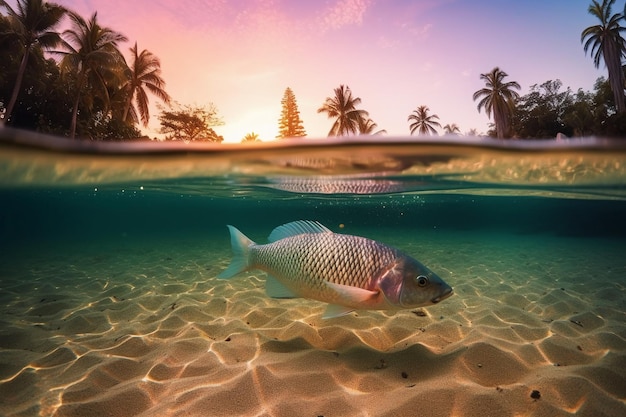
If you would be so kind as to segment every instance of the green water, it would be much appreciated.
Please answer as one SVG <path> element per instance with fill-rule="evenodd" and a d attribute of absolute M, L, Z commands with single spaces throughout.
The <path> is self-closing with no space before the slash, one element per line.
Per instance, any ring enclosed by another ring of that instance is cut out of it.
<path fill-rule="evenodd" d="M 300 196 L 296 199 L 285 200 L 279 191 L 274 199 L 265 190 L 263 197 L 213 198 L 208 196 L 152 191 L 148 182 L 142 190 L 133 186 L 100 188 L 97 192 L 84 187 L 55 189 L 3 190 L 0 195 L 2 201 L 0 230 L 4 249 L 35 244 L 143 238 L 163 239 L 187 237 L 213 239 L 222 236 L 227 244 L 226 224 L 232 224 L 254 235 L 266 236 L 275 226 L 298 219 L 314 219 L 337 231 L 341 223 L 349 230 L 384 228 L 395 232 L 404 240 L 404 230 L 455 231 L 469 234 L 493 231 L 525 235 L 554 235 L 576 238 L 612 237 L 618 239 L 626 236 L 626 202 L 529 197 L 430 195 L 400 195 L 335 199 L 331 196 L 317 197 Z M 171 180 L 171 186 L 176 187 L 176 182 Z"/>
<path fill-rule="evenodd" d="M 10 247 L 22 242 L 74 239 L 98 239 L 131 236 L 209 235 L 230 222 L 263 233 L 281 223 L 299 219 L 314 219 L 332 226 L 342 223 L 356 227 L 420 228 L 469 231 L 496 230 L 526 234 L 557 234 L 567 236 L 624 236 L 624 207 L 626 200 L 626 147 L 624 141 L 589 138 L 566 141 L 499 141 L 487 139 L 454 137 L 416 140 L 405 138 L 334 140 L 282 141 L 255 146 L 167 143 L 121 143 L 79 142 L 7 129 L 0 131 L 0 191 L 2 199 L 0 226 L 4 244 Z"/>
<path fill-rule="evenodd" d="M 0 415 L 46 414 L 79 415 L 82 409 L 107 413 L 130 386 L 142 386 L 141 381 L 122 383 L 126 375 L 107 368 L 108 353 L 138 334 L 151 346 L 173 355 L 182 330 L 168 332 L 167 322 L 201 329 L 209 351 L 218 351 L 232 338 L 259 344 L 257 355 L 250 355 L 248 368 L 234 368 L 224 353 L 224 371 L 245 377 L 279 353 L 295 353 L 280 358 L 314 376 L 319 364 L 299 363 L 299 353 L 337 351 L 355 377 L 389 365 L 402 386 L 385 379 L 383 394 L 404 398 L 407 385 L 429 394 L 418 378 L 405 383 L 406 368 L 413 379 L 422 366 L 439 367 L 462 381 L 445 396 L 458 395 L 457 402 L 472 401 L 465 387 L 472 385 L 502 389 L 492 399 L 505 416 L 521 412 L 508 393 L 534 388 L 544 392 L 537 415 L 564 415 L 575 406 L 562 403 L 571 375 L 554 376 L 552 368 L 562 362 L 587 378 L 578 398 L 582 415 L 623 415 L 624 373 L 618 370 L 625 357 L 626 243 L 626 148 L 621 141 L 587 140 L 567 142 L 502 142 L 477 139 L 403 140 L 264 144 L 252 147 L 145 144 L 137 145 L 75 144 L 66 140 L 5 131 L 0 147 L 0 298 L 3 317 L 0 339 Z M 428 310 L 434 312 L 411 329 L 403 329 L 414 314 L 363 313 L 321 323 L 322 303 L 268 299 L 263 293 L 263 273 L 244 274 L 225 283 L 214 278 L 231 259 L 227 224 L 232 224 L 261 244 L 275 226 L 301 219 L 318 221 L 334 231 L 369 237 L 403 249 L 430 267 L 455 289 L 455 295 Z M 490 378 L 461 371 L 473 355 L 488 365 L 494 351 L 506 360 L 531 352 L 507 376 L 507 365 Z M 325 395 L 308 400 L 317 415 L 331 415 L 334 406 L 358 411 L 359 405 L 332 383 Z M 72 367 L 84 354 L 119 379 L 109 387 L 113 400 L 102 400 L 96 364 L 79 372 Z M 220 393 L 203 386 L 223 383 L 208 371 L 206 381 L 173 377 L 171 384 L 182 383 L 181 392 L 201 392 L 204 399 Z M 369 320 L 385 332 L 407 332 L 409 339 L 373 338 L 360 320 Z M 174 394 L 140 410 L 157 415 L 177 415 L 165 411 Z M 347 348 L 329 335 L 355 334 Z M 416 367 L 414 353 L 429 352 L 429 362 Z M 312 325 L 320 332 L 316 343 L 304 335 Z M 601 393 L 601 400 L 585 399 L 590 386 Z M 327 394 L 342 399 L 338 405 L 323 405 Z M 72 393 L 95 393 L 79 402 Z M 446 414 L 446 408 L 432 406 L 431 413 Z M 365 360 L 375 363 L 363 370 L 358 366 Z M 136 415 L 135 411 L 117 411 L 117 415 Z M 289 415 L 275 407 L 272 415 Z M 207 353 L 195 353 L 189 364 Z M 132 367 L 142 363 L 131 356 Z M 263 391 L 263 379 L 255 379 Z"/>
<path fill-rule="evenodd" d="M 449 246 L 454 247 L 454 239 L 482 240 L 494 232 L 514 243 L 520 237 L 535 239 L 538 245 L 551 236 L 591 244 L 597 249 L 596 239 L 602 238 L 607 246 L 624 245 L 626 234 L 626 148 L 623 141 L 590 138 L 567 141 L 499 141 L 478 138 L 390 139 L 284 141 L 253 146 L 158 143 L 120 143 L 80 142 L 6 129 L 0 143 L 0 260 L 3 268 L 27 261 L 37 252 L 63 258 L 72 247 L 88 246 L 92 251 L 149 246 L 174 247 L 181 242 L 204 242 L 222 250 L 222 258 L 207 252 L 205 262 L 215 265 L 228 259 L 229 245 L 226 225 L 230 223 L 261 243 L 272 229 L 282 224 L 302 219 L 319 221 L 334 231 L 384 239 L 386 243 L 402 247 L 413 244 L 429 245 L 420 236 L 450 237 Z M 479 252 L 475 263 L 481 263 Z"/>

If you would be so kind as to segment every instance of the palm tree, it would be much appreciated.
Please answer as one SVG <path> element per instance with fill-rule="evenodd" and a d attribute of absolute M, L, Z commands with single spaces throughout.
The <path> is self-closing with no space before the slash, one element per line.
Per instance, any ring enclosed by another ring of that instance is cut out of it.
<path fill-rule="evenodd" d="M 443 127 L 444 129 L 445 134 L 452 135 L 460 134 L 460 128 L 454 123 L 450 124 L 447 124 Z"/>
<path fill-rule="evenodd" d="M 414 121 L 410 126 L 410 131 L 412 135 L 417 129 L 419 134 L 424 135 L 437 134 L 435 127 L 441 127 L 440 123 L 437 121 L 439 118 L 437 114 L 430 115 L 427 113 L 431 110 L 427 106 L 421 105 L 409 115 L 407 121 Z"/>
<path fill-rule="evenodd" d="M 30 55 L 34 47 L 48 49 L 56 47 L 61 41 L 59 33 L 53 31 L 54 27 L 58 24 L 67 12 L 65 8 L 54 3 L 47 3 L 42 0 L 17 0 L 17 10 L 12 9 L 6 1 L 0 0 L 0 6 L 7 10 L 10 24 L 12 28 L 11 34 L 17 37 L 24 50 L 10 100 L 7 106 L 4 123 L 8 123 L 17 100 Z"/>
<path fill-rule="evenodd" d="M 621 58 L 626 55 L 626 42 L 621 33 L 626 31 L 626 28 L 620 25 L 620 20 L 624 17 L 622 13 L 611 14 L 611 10 L 615 0 L 603 0 L 601 4 L 596 0 L 593 0 L 588 9 L 589 13 L 600 20 L 600 24 L 588 27 L 581 32 L 581 42 L 584 42 L 584 48 L 585 54 L 591 46 L 591 55 L 593 56 L 595 67 L 599 69 L 600 61 L 602 57 L 608 70 L 608 76 L 618 113 L 626 111 L 626 105 L 624 97 L 624 74 L 622 70 Z"/>
<path fill-rule="evenodd" d="M 66 51 L 55 51 L 55 53 L 62 55 L 61 70 L 64 74 L 69 74 L 75 77 L 75 93 L 70 130 L 70 137 L 74 139 L 77 125 L 78 106 L 84 91 L 89 87 L 91 96 L 86 96 L 87 101 L 91 102 L 96 94 L 102 99 L 106 108 L 110 101 L 108 89 L 112 83 L 122 83 L 124 58 L 117 48 L 119 42 L 128 41 L 125 36 L 108 28 L 100 26 L 97 21 L 97 13 L 94 13 L 88 22 L 75 13 L 68 13 L 73 27 L 63 32 L 65 39 L 61 44 Z"/>
<path fill-rule="evenodd" d="M 125 104 L 122 120 L 126 121 L 130 113 L 133 123 L 138 123 L 137 113 L 138 113 L 144 126 L 147 126 L 149 119 L 149 111 L 148 106 L 149 102 L 147 91 L 155 95 L 166 104 L 170 104 L 170 97 L 164 89 L 165 83 L 161 77 L 160 60 L 150 52 L 145 50 L 138 54 L 137 42 L 134 46 L 130 48 L 132 56 L 132 61 L 130 67 L 128 67 L 128 79 L 123 88 L 126 90 L 127 100 Z M 133 99 L 137 107 L 132 106 Z"/>
<path fill-rule="evenodd" d="M 357 109 L 355 107 L 361 103 L 361 99 L 357 97 L 353 99 L 351 90 L 348 86 L 340 85 L 340 87 L 334 89 L 335 95 L 333 98 L 327 97 L 324 105 L 317 110 L 318 113 L 327 113 L 328 118 L 336 118 L 329 132 L 328 136 L 338 136 L 358 133 L 360 120 L 369 116 L 368 111 Z"/>
<path fill-rule="evenodd" d="M 515 104 L 515 100 L 519 99 L 519 94 L 511 89 L 515 88 L 519 90 L 521 86 L 516 82 L 503 82 L 503 79 L 509 75 L 496 66 L 491 72 L 480 75 L 480 79 L 485 80 L 486 87 L 475 92 L 472 97 L 474 101 L 482 97 L 477 106 L 479 113 L 483 107 L 489 116 L 493 115 L 497 137 L 502 138 L 509 136 L 510 124 L 510 120 Z"/>
<path fill-rule="evenodd" d="M 245 135 L 241 142 L 244 143 L 256 142 L 260 142 L 259 135 L 253 132 L 250 132 Z"/>
<path fill-rule="evenodd" d="M 375 131 L 378 126 L 371 118 L 360 118 L 358 125 L 358 130 L 360 135 L 380 135 L 388 132 L 384 129 L 380 129 L 382 130 Z"/>

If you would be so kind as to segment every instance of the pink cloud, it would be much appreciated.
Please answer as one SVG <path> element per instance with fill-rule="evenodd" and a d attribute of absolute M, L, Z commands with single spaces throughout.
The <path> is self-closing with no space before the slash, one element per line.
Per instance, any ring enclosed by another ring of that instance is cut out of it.
<path fill-rule="evenodd" d="M 324 29 L 338 29 L 344 26 L 351 25 L 360 25 L 363 21 L 363 17 L 371 3 L 369 0 L 339 0 L 325 12 L 322 20 Z"/>

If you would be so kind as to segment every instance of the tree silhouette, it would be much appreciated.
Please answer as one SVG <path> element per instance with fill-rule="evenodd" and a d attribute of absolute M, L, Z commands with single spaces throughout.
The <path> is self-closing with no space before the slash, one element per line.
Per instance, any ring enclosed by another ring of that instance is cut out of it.
<path fill-rule="evenodd" d="M 359 97 L 353 98 L 351 90 L 348 86 L 340 85 L 340 88 L 334 88 L 335 96 L 326 98 L 324 105 L 317 110 L 318 113 L 326 113 L 329 118 L 336 118 L 329 132 L 328 136 L 338 136 L 347 135 L 351 133 L 356 135 L 359 131 L 359 124 L 363 118 L 367 118 L 369 115 L 367 111 L 355 108 L 362 102 Z"/>
<path fill-rule="evenodd" d="M 11 97 L 6 108 L 4 123 L 8 122 L 11 116 L 21 88 L 29 57 L 35 47 L 47 49 L 55 47 L 61 43 L 60 34 L 52 30 L 66 14 L 67 10 L 62 6 L 52 3 L 48 3 L 42 0 L 17 0 L 17 11 L 10 7 L 6 1 L 0 0 L 0 7 L 4 7 L 7 11 L 11 29 L 7 35 L 18 37 L 20 45 L 23 45 L 24 49 Z"/>
<path fill-rule="evenodd" d="M 147 126 L 150 117 L 148 108 L 149 102 L 147 91 L 152 93 L 166 104 L 170 103 L 170 97 L 164 89 L 165 83 L 161 77 L 160 60 L 148 50 L 144 50 L 138 53 L 137 43 L 130 49 L 132 56 L 131 64 L 127 68 L 127 82 L 121 87 L 125 90 L 127 97 L 122 120 L 127 121 L 130 114 L 134 123 L 138 122 L 138 115 L 144 126 Z M 133 106 L 133 101 L 135 102 L 136 110 Z"/>
<path fill-rule="evenodd" d="M 593 56 L 595 67 L 599 68 L 601 57 L 604 61 L 608 71 L 608 76 L 618 113 L 626 111 L 626 104 L 624 96 L 624 74 L 621 62 L 622 57 L 626 55 L 626 41 L 621 35 L 626 29 L 620 25 L 620 20 L 624 17 L 621 13 L 611 14 L 613 4 L 616 0 L 603 0 L 601 4 L 597 0 L 593 0 L 587 11 L 599 19 L 600 24 L 588 27 L 581 32 L 581 42 L 584 42 L 584 48 L 585 54 L 591 46 L 591 55 Z"/>
<path fill-rule="evenodd" d="M 452 135 L 460 134 L 460 128 L 454 123 L 450 124 L 447 124 L 443 127 L 445 134 Z"/>
<path fill-rule="evenodd" d="M 95 12 L 87 22 L 77 14 L 70 12 L 69 16 L 72 22 L 72 28 L 64 31 L 63 36 L 67 39 L 62 42 L 63 51 L 53 51 L 57 54 L 62 54 L 61 71 L 74 79 L 75 94 L 70 131 L 70 137 L 74 138 L 76 133 L 78 109 L 81 98 L 87 103 L 87 107 L 92 107 L 95 95 L 99 97 L 107 108 L 110 101 L 108 87 L 114 83 L 121 84 L 123 79 L 120 62 L 123 62 L 123 57 L 117 47 L 118 43 L 128 40 L 125 36 L 109 28 L 100 26 Z M 83 93 L 89 89 L 89 94 Z"/>
<path fill-rule="evenodd" d="M 491 72 L 480 75 L 480 79 L 485 80 L 486 87 L 473 93 L 473 100 L 481 99 L 477 106 L 479 112 L 484 107 L 489 116 L 493 115 L 496 131 L 497 138 L 504 138 L 510 136 L 510 119 L 515 106 L 515 100 L 519 99 L 519 94 L 512 89 L 520 89 L 520 85 L 516 82 L 503 82 L 503 79 L 509 75 L 496 66 Z"/>
<path fill-rule="evenodd" d="M 422 105 L 412 112 L 414 114 L 409 115 L 407 121 L 414 121 L 410 126 L 410 131 L 412 135 L 417 129 L 419 134 L 424 135 L 437 134 L 435 127 L 441 127 L 440 123 L 437 121 L 439 118 L 437 114 L 430 115 L 427 113 L 431 110 L 426 106 Z"/>
<path fill-rule="evenodd" d="M 388 132 L 384 129 L 376 130 L 378 126 L 371 118 L 360 118 L 358 126 L 359 134 L 362 135 L 382 135 Z"/>
<path fill-rule="evenodd" d="M 222 124 L 221 120 L 217 115 L 217 111 L 212 104 L 207 108 L 196 106 L 182 105 L 174 101 L 168 110 L 159 105 L 161 113 L 158 117 L 161 124 L 161 133 L 166 135 L 166 140 L 201 141 L 223 142 L 223 137 L 216 134 L 211 126 L 217 126 Z"/>
<path fill-rule="evenodd" d="M 250 132 L 245 135 L 241 142 L 243 143 L 260 142 L 259 135 L 253 132 Z"/>
<path fill-rule="evenodd" d="M 303 126 L 294 93 L 289 87 L 287 87 L 281 101 L 282 106 L 281 117 L 279 120 L 279 133 L 277 137 L 278 138 L 301 137 L 306 136 L 306 132 Z"/>

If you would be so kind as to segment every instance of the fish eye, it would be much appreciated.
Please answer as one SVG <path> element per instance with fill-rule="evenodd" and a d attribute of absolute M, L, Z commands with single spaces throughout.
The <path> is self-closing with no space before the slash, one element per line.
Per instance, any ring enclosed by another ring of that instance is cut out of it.
<path fill-rule="evenodd" d="M 429 284 L 429 280 L 426 276 L 420 275 L 419 277 L 418 275 L 415 279 L 416 282 L 419 287 L 424 287 L 428 285 Z"/>

